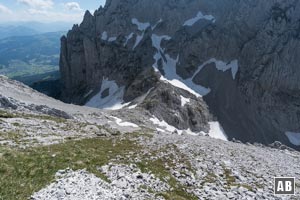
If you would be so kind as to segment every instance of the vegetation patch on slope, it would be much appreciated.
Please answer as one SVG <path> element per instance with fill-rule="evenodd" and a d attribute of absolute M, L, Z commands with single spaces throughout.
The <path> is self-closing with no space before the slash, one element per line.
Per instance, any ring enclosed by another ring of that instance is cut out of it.
<path fill-rule="evenodd" d="M 55 175 L 58 170 L 69 168 L 75 170 L 85 169 L 106 181 L 110 181 L 99 171 L 99 167 L 107 164 L 113 160 L 126 164 L 134 162 L 129 157 L 134 155 L 141 158 L 140 162 L 135 163 L 143 172 L 150 172 L 171 186 L 172 190 L 157 195 L 162 196 L 167 199 L 196 199 L 193 195 L 189 194 L 182 185 L 180 185 L 172 175 L 166 165 L 172 166 L 172 157 L 164 159 L 158 159 L 150 160 L 145 156 L 141 154 L 143 148 L 137 144 L 138 133 L 123 136 L 104 138 L 97 138 L 78 140 L 71 140 L 61 144 L 57 144 L 49 146 L 38 147 L 34 147 L 22 150 L 8 147 L 0 146 L 0 199 L 10 200 L 21 199 L 28 199 L 33 193 L 38 191 L 45 187 L 55 180 Z M 149 152 L 154 155 L 157 152 Z M 146 134 L 144 137 L 150 138 Z"/>

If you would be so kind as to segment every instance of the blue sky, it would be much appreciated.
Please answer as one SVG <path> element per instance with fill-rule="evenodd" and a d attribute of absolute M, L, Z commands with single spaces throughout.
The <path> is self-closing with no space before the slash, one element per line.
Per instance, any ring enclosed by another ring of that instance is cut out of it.
<path fill-rule="evenodd" d="M 106 0 L 0 0 L 0 22 L 23 21 L 29 21 L 52 22 L 56 22 L 60 21 L 65 22 L 77 23 L 81 22 L 85 10 L 89 10 L 93 12 L 102 5 L 104 5 Z"/>

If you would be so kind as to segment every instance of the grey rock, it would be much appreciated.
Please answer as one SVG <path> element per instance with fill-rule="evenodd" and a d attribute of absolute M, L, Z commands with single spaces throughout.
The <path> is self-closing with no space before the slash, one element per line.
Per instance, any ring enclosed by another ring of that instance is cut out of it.
<path fill-rule="evenodd" d="M 285 145 L 278 141 L 276 141 L 273 143 L 268 145 L 268 146 L 276 149 L 285 150 L 293 151 L 295 150 Z"/>
<path fill-rule="evenodd" d="M 65 112 L 64 111 L 53 108 L 49 108 L 48 106 L 40 105 L 36 105 L 30 104 L 32 105 L 28 106 L 29 109 L 34 110 L 41 113 L 52 116 L 57 117 L 63 118 L 66 119 L 72 119 L 73 117 Z"/>
<path fill-rule="evenodd" d="M 165 121 L 169 124 L 181 130 L 185 130 L 190 129 L 195 132 L 199 132 L 201 131 L 208 132 L 209 130 L 208 122 L 213 120 L 213 118 L 209 111 L 207 106 L 202 98 L 197 98 L 184 90 L 176 88 L 171 85 L 167 83 L 160 82 L 150 92 L 144 100 L 141 106 L 147 110 L 152 114 L 158 118 Z M 181 95 L 189 98 L 190 102 L 188 105 L 182 106 L 180 97 Z M 179 134 L 176 131 L 175 134 Z"/>
<path fill-rule="evenodd" d="M 104 8 L 99 8 L 93 15 L 87 12 L 82 23 L 73 27 L 61 40 L 61 46 L 60 69 L 64 87 L 64 101 L 83 104 L 90 98 L 83 95 L 92 89 L 95 93 L 99 90 L 103 77 L 116 81 L 118 85 L 126 87 L 124 99 L 130 101 L 145 93 L 152 87 L 155 80 L 144 75 L 154 63 L 153 55 L 157 52 L 152 46 L 151 38 L 152 34 L 168 35 L 172 38 L 168 41 L 163 41 L 162 46 L 165 50 L 163 57 L 167 54 L 173 58 L 180 57 L 176 67 L 178 75 L 185 79 L 193 77 L 194 83 L 210 88 L 211 92 L 204 97 L 209 113 L 204 109 L 202 113 L 197 111 L 198 115 L 211 113 L 219 120 L 230 139 L 235 138 L 243 142 L 256 142 L 268 144 L 278 141 L 293 147 L 283 132 L 290 131 L 299 131 L 300 95 L 300 70 L 298 66 L 300 49 L 299 30 L 300 5 L 298 1 L 276 0 L 265 1 L 257 0 L 250 1 L 220 0 L 181 0 L 177 1 L 169 0 L 154 1 L 142 0 L 116 0 L 107 2 Z M 202 70 L 196 74 L 197 68 L 211 58 L 229 63 L 234 60 L 238 61 L 239 68 L 234 80 L 230 71 L 222 72 L 217 70 L 214 63 L 204 65 Z M 186 20 L 194 17 L 200 11 L 204 14 L 214 16 L 215 20 L 200 20 L 191 27 L 187 26 L 182 26 Z M 139 30 L 131 21 L 133 17 L 142 22 L 157 26 L 153 29 L 149 27 L 144 31 Z M 158 116 L 179 128 L 185 128 L 191 124 L 174 123 L 170 111 L 167 118 L 162 111 Z M 195 130 L 207 129 L 204 124 L 208 119 L 202 116 L 202 122 L 190 127 Z M 116 37 L 113 41 L 100 39 L 103 32 L 107 32 L 108 37 Z M 139 35 L 144 35 L 140 43 L 133 49 L 136 40 Z M 159 70 L 164 74 L 161 65 L 164 59 L 159 59 Z M 131 33 L 133 38 L 126 41 Z"/>
<path fill-rule="evenodd" d="M 14 110 L 18 108 L 18 107 L 14 102 L 13 104 L 12 100 L 5 97 L 0 94 L 0 108 L 7 108 L 5 109 L 9 108 L 14 109 Z"/>

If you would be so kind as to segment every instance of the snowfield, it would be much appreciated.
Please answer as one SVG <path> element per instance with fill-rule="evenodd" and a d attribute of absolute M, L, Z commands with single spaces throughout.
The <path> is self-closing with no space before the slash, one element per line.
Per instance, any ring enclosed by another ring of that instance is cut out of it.
<path fill-rule="evenodd" d="M 155 128 L 158 132 L 167 133 L 171 134 L 176 133 L 179 135 L 186 134 L 196 136 L 201 134 L 203 133 L 198 133 L 194 132 L 189 129 L 185 130 L 180 130 L 169 124 L 163 120 L 159 120 L 159 119 L 153 116 L 150 120 L 153 124 L 159 126 Z"/>
<path fill-rule="evenodd" d="M 161 42 L 164 40 L 169 40 L 172 38 L 165 35 L 159 36 L 153 33 L 152 37 L 152 46 L 158 49 L 154 56 L 155 63 L 153 65 L 154 71 L 159 72 L 158 66 L 158 62 L 161 58 L 162 60 L 164 76 L 162 74 L 160 80 L 167 82 L 174 86 L 185 90 L 189 92 L 197 97 L 202 97 L 210 93 L 211 89 L 202 86 L 194 83 L 193 78 L 199 73 L 200 73 L 204 66 L 211 63 L 215 63 L 217 69 L 224 72 L 230 69 L 232 73 L 232 77 L 234 80 L 238 71 L 238 61 L 234 60 L 228 63 L 213 58 L 207 61 L 200 65 L 192 77 L 187 79 L 183 79 L 177 74 L 176 69 L 177 64 L 179 61 L 179 54 L 176 59 L 171 58 L 171 56 L 165 53 L 163 48 L 161 46 Z"/>
<path fill-rule="evenodd" d="M 145 32 L 147 28 L 151 26 L 152 25 L 148 22 L 145 23 L 139 22 L 139 20 L 135 18 L 131 18 L 133 19 L 131 20 L 132 24 L 136 25 L 139 31 L 143 32 L 142 33 L 141 35 L 139 34 L 137 34 L 136 40 L 134 46 L 133 45 L 133 50 L 138 46 L 144 37 Z M 127 39 L 127 41 L 126 44 L 128 41 Z"/>
<path fill-rule="evenodd" d="M 132 24 L 137 25 L 138 29 L 138 30 L 143 31 L 144 31 L 149 27 L 151 26 L 149 22 L 144 23 L 140 22 L 139 21 L 138 19 L 134 18 L 132 20 Z"/>
<path fill-rule="evenodd" d="M 166 60 L 163 59 L 163 69 L 165 74 L 163 77 L 161 74 L 161 80 L 169 83 L 174 86 L 185 90 L 189 92 L 197 97 L 201 97 L 209 93 L 210 89 L 205 88 L 199 85 L 194 84 L 192 80 L 192 79 L 183 80 L 176 72 L 176 67 L 179 57 L 176 59 L 171 58 L 168 54 L 164 54 Z M 159 36 L 153 33 L 152 38 L 152 44 L 157 50 L 157 51 L 154 56 L 155 62 L 153 66 L 154 70 L 158 72 L 159 72 L 158 67 L 158 61 L 163 58 L 162 54 L 164 51 L 161 47 L 161 41 L 164 40 L 168 40 L 172 39 L 168 36 Z"/>
<path fill-rule="evenodd" d="M 127 36 L 126 35 L 126 40 L 124 44 L 124 46 L 127 46 L 128 42 L 133 38 L 134 34 L 133 32 L 131 33 Z"/>
<path fill-rule="evenodd" d="M 123 120 L 119 118 L 115 117 L 111 117 L 114 118 L 117 124 L 122 127 L 129 127 L 138 128 L 139 126 L 133 123 L 129 122 L 123 122 Z"/>
<path fill-rule="evenodd" d="M 216 68 L 217 69 L 223 72 L 228 71 L 226 70 L 231 70 L 233 80 L 234 78 L 235 80 L 238 69 L 238 62 L 237 60 L 233 60 L 228 63 L 227 63 L 223 61 L 218 60 L 214 58 L 212 58 L 210 59 L 199 66 L 197 71 L 195 72 L 193 77 L 192 79 L 202 70 L 205 65 L 213 63 L 215 64 Z"/>
<path fill-rule="evenodd" d="M 86 106 L 96 108 L 111 110 L 115 110 L 120 109 L 128 105 L 129 104 L 124 104 L 123 96 L 125 87 L 119 87 L 115 81 L 110 81 L 106 78 L 103 78 L 103 79 L 100 92 L 98 93 L 88 101 L 85 105 Z M 103 92 L 105 91 L 108 90 L 108 95 L 104 97 L 103 96 Z"/>
<path fill-rule="evenodd" d="M 227 135 L 226 134 L 219 122 L 209 122 L 210 128 L 210 130 L 208 134 L 209 136 L 216 139 L 220 139 L 226 141 L 228 141 Z"/>
<path fill-rule="evenodd" d="M 286 132 L 285 135 L 287 136 L 289 140 L 293 145 L 300 146 L 300 133 L 290 132 Z"/>
<path fill-rule="evenodd" d="M 169 124 L 165 121 L 164 120 L 160 120 L 157 118 L 153 116 L 150 120 L 154 125 L 159 126 L 155 128 L 157 131 L 165 133 L 178 133 L 176 134 L 181 135 L 184 133 L 189 135 L 193 135 L 195 136 L 200 135 L 204 135 L 208 133 L 201 132 L 194 132 L 189 129 L 185 130 L 180 130 Z M 209 122 L 210 130 L 209 129 L 208 135 L 212 138 L 228 141 L 227 135 L 226 134 L 219 122 Z"/>
<path fill-rule="evenodd" d="M 134 50 L 140 43 L 144 37 L 144 33 L 143 31 L 142 35 L 137 35 L 135 43 L 133 47 Z"/>
<path fill-rule="evenodd" d="M 179 130 L 175 128 L 176 127 L 170 125 L 166 122 L 164 120 L 160 120 L 157 118 L 153 116 L 154 117 L 150 118 L 150 121 L 155 125 L 159 125 L 157 126 L 161 127 L 156 129 L 161 131 L 162 130 L 164 131 L 162 132 L 167 132 L 172 133 L 176 131 L 180 131 Z"/>
<path fill-rule="evenodd" d="M 181 95 L 180 94 L 181 101 L 181 105 L 183 108 L 186 104 L 190 103 L 190 99 L 188 98 L 186 98 Z"/>
<path fill-rule="evenodd" d="M 101 36 L 101 39 L 105 41 L 112 42 L 116 40 L 118 38 L 116 37 L 109 37 L 107 32 L 105 31 L 104 31 Z"/>
<path fill-rule="evenodd" d="M 107 40 L 108 38 L 108 33 L 105 31 L 104 31 L 101 36 L 102 41 L 103 40 Z"/>
<path fill-rule="evenodd" d="M 203 15 L 203 14 L 200 10 L 197 14 L 197 16 L 186 21 L 185 22 L 183 25 L 184 26 L 192 26 L 197 22 L 202 19 L 206 20 L 211 21 L 214 23 L 215 23 L 215 17 L 211 15 Z"/>

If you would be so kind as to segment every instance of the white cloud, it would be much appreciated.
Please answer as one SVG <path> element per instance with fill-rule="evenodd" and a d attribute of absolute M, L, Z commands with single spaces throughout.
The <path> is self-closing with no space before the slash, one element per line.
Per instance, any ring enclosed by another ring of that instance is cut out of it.
<path fill-rule="evenodd" d="M 64 6 L 67 10 L 76 11 L 82 11 L 82 9 L 79 4 L 80 3 L 74 2 L 67 2 L 69 3 L 65 3 Z"/>
<path fill-rule="evenodd" d="M 31 21 L 52 22 L 56 22 L 58 21 L 72 23 L 81 23 L 84 15 L 84 11 L 89 8 L 86 7 L 77 0 L 13 0 L 19 3 L 15 6 L 13 11 L 4 6 L 1 6 L 2 1 L 0 0 L 0 23 L 6 22 L 21 21 Z M 100 4 L 104 4 L 106 0 L 97 0 Z M 91 10 L 89 11 L 92 13 L 95 11 Z"/>
<path fill-rule="evenodd" d="M 28 8 L 28 13 L 32 14 L 33 15 L 39 14 L 42 15 L 48 15 L 48 11 L 44 10 L 39 10 L 30 8 L 29 10 Z"/>
<path fill-rule="evenodd" d="M 28 9 L 27 10 L 16 12 L 9 14 L 9 18 L 7 13 L 1 13 L 1 10 L 0 13 L 0 23 L 6 22 L 10 22 L 19 21 L 17 22 L 24 21 L 39 21 L 44 23 L 57 22 L 64 22 L 77 24 L 81 23 L 84 15 L 84 12 L 72 12 L 74 13 L 63 12 L 48 10 Z"/>
<path fill-rule="evenodd" d="M 69 13 L 63 12 L 59 12 L 46 10 L 28 9 L 27 11 L 27 15 L 22 15 L 26 18 L 25 16 L 27 16 L 27 19 L 25 20 L 34 20 L 37 18 L 42 21 L 44 22 L 59 21 L 72 22 L 77 23 L 81 22 L 84 14 L 84 12 Z"/>
<path fill-rule="evenodd" d="M 59 9 L 56 9 L 58 4 L 55 4 L 53 0 L 16 0 L 20 3 L 28 7 L 27 9 L 19 10 L 18 11 L 11 14 L 9 18 L 7 18 L 7 14 L 1 14 L 1 7 L 0 10 L 0 22 L 15 21 L 35 21 L 50 22 L 54 22 L 58 21 L 65 22 L 79 23 L 82 21 L 84 14 L 83 9 L 81 9 L 79 4 L 74 6 L 74 4 L 70 4 L 70 9 L 64 11 Z M 69 10 L 75 10 L 78 12 L 66 12 Z M 64 7 L 65 4 L 60 4 Z"/>
<path fill-rule="evenodd" d="M 52 8 L 54 4 L 52 0 L 18 0 L 18 2 L 35 9 L 48 9 Z"/>
<path fill-rule="evenodd" d="M 10 9 L 5 6 L 1 4 L 0 5 L 0 13 L 11 14 L 12 14 L 12 11 Z"/>

